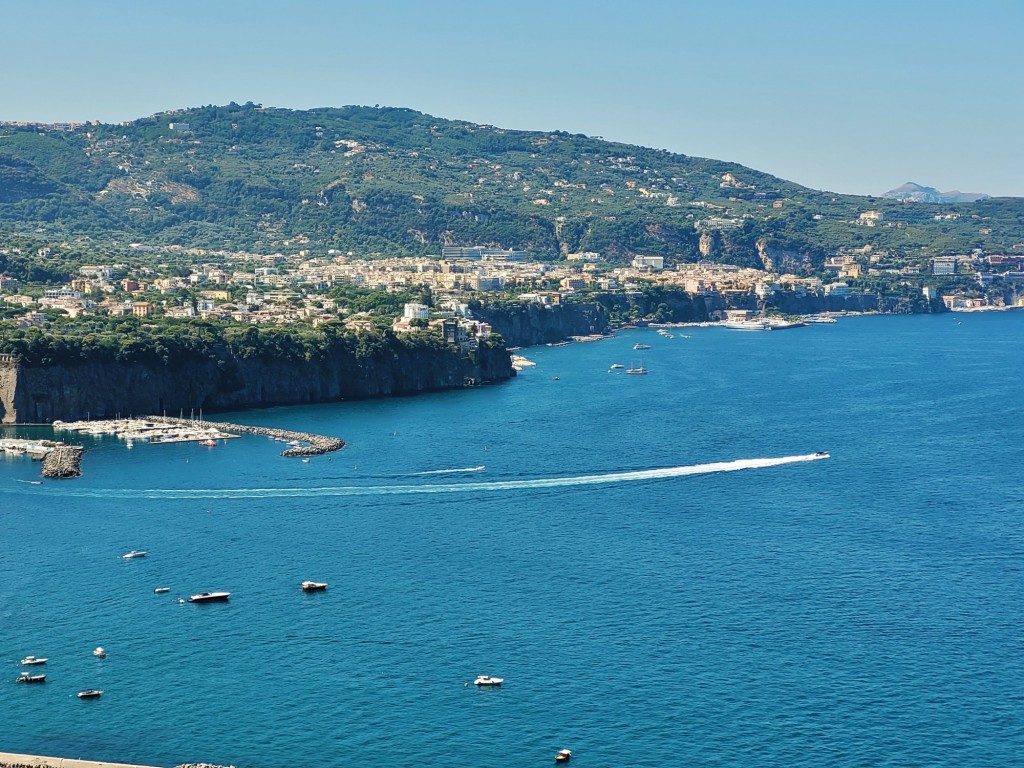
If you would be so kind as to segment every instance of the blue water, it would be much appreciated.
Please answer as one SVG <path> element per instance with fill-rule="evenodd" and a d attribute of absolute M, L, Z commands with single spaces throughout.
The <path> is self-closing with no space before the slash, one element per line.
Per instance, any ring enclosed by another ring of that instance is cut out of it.
<path fill-rule="evenodd" d="M 747 333 L 707 328 L 677 329 L 671 341 L 643 328 L 602 342 L 526 351 L 538 364 L 507 384 L 407 398 L 224 414 L 228 420 L 336 434 L 350 442 L 345 451 L 305 463 L 278 456 L 283 445 L 252 435 L 217 446 L 90 443 L 82 479 L 31 485 L 39 466 L 21 458 L 0 461 L 0 750 L 160 765 L 202 760 L 255 768 L 292 765 L 525 766 L 550 764 L 557 749 L 571 748 L 574 766 L 1011 766 L 1024 756 L 1024 312 L 964 316 L 857 318 L 785 332 Z M 717 462 L 807 456 L 821 449 L 832 458 L 708 473 L 686 468 Z M 17 686 L 18 660 L 28 654 L 50 657 L 45 686 Z M 607 371 L 610 364 L 638 361 L 637 340 L 648 342 L 646 377 Z M 177 597 L 204 590 L 230 590 L 228 604 L 180 605 Z M 500 690 L 466 686 L 478 673 L 505 677 Z M 330 582 L 328 592 L 306 595 L 297 588 L 304 578 Z M 105 690 L 101 700 L 79 701 L 73 693 L 89 686 Z M 146 559 L 120 559 L 130 548 L 150 551 Z"/>

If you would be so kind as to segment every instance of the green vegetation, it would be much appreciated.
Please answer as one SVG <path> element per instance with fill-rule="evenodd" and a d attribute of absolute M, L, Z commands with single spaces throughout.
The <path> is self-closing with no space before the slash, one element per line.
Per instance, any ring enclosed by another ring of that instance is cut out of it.
<path fill-rule="evenodd" d="M 272 109 L 250 104 L 202 107 L 140 119 L 128 125 L 91 125 L 72 133 L 0 126 L 0 233 L 50 242 L 69 241 L 87 253 L 122 248 L 130 242 L 260 252 L 338 249 L 392 255 L 437 254 L 445 243 L 484 244 L 528 250 L 537 259 L 583 250 L 597 251 L 614 263 L 640 253 L 691 261 L 701 258 L 761 267 L 766 248 L 806 272 L 819 270 L 823 259 L 842 248 L 867 246 L 894 254 L 900 263 L 922 264 L 933 254 L 1007 251 L 1024 240 L 1024 199 L 996 199 L 970 204 L 917 204 L 815 191 L 736 164 L 608 142 L 579 135 L 517 131 L 442 119 L 405 109 L 357 107 L 303 111 Z M 875 227 L 856 222 L 869 209 L 883 214 Z M 0 268 L 24 273 L 28 265 L 8 262 Z M 170 130 L 171 123 L 188 123 L 189 130 Z"/>

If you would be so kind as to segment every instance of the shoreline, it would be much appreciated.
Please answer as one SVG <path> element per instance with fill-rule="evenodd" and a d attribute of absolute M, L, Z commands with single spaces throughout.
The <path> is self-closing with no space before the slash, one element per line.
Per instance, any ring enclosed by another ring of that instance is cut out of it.
<path fill-rule="evenodd" d="M 163 768 L 159 766 L 147 766 L 135 764 L 85 760 L 74 758 L 67 758 L 0 752 L 0 768 Z"/>

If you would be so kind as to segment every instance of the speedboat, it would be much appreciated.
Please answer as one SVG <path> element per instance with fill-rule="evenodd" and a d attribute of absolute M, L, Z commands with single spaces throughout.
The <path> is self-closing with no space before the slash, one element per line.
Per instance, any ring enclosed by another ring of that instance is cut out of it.
<path fill-rule="evenodd" d="M 148 553 L 145 551 L 141 551 L 133 550 L 121 556 L 124 559 L 131 559 L 145 557 Z"/>
<path fill-rule="evenodd" d="M 303 581 L 300 586 L 301 590 L 307 592 L 322 591 L 326 590 L 328 584 L 324 582 L 307 581 Z"/>
<path fill-rule="evenodd" d="M 87 689 L 77 693 L 77 697 L 81 699 L 98 698 L 102 695 L 103 691 L 95 689 Z"/>
<path fill-rule="evenodd" d="M 226 602 L 230 596 L 230 592 L 205 592 L 192 595 L 188 598 L 188 602 L 196 603 L 219 602 Z"/>
<path fill-rule="evenodd" d="M 36 665 L 45 664 L 49 659 L 44 657 L 43 658 L 37 657 L 30 655 L 21 660 L 21 665 Z"/>
<path fill-rule="evenodd" d="M 474 681 L 474 685 L 481 686 L 500 686 L 504 680 L 503 678 L 493 677 L 485 675 L 479 675 Z"/>
<path fill-rule="evenodd" d="M 636 343 L 638 344 L 634 344 L 633 349 L 636 350 L 640 350 L 651 349 L 650 345 L 645 344 L 641 343 Z"/>
<path fill-rule="evenodd" d="M 625 368 L 624 364 L 615 363 L 610 366 L 609 370 L 623 369 Z"/>
<path fill-rule="evenodd" d="M 198 444 L 205 447 L 216 447 L 217 445 L 216 441 L 212 439 L 206 438 L 208 439 L 202 439 L 198 441 Z"/>
<path fill-rule="evenodd" d="M 160 594 L 167 593 L 170 591 L 170 587 L 156 587 L 158 588 L 154 588 L 154 593 Z"/>
<path fill-rule="evenodd" d="M 829 458 L 830 456 L 831 455 L 827 452 L 823 451 L 819 451 L 814 454 L 816 458 Z"/>
<path fill-rule="evenodd" d="M 31 675 L 28 671 L 24 671 L 17 677 L 17 682 L 22 683 L 45 683 L 46 674 L 41 674 Z"/>
<path fill-rule="evenodd" d="M 93 652 L 93 655 L 98 658 L 105 658 L 107 654 L 105 650 L 101 647 L 96 647 Z"/>
<path fill-rule="evenodd" d="M 572 754 L 570 750 L 566 749 L 562 749 L 556 754 L 554 759 L 556 763 L 563 763 L 568 762 L 571 758 Z"/>

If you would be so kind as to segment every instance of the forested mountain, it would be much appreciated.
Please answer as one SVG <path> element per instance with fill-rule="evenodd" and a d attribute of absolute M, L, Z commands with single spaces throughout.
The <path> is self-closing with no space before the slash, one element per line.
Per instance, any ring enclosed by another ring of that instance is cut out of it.
<path fill-rule="evenodd" d="M 1024 199 L 1009 198 L 941 205 L 819 192 L 736 164 L 617 143 L 580 135 L 519 131 L 436 118 L 407 109 L 352 106 L 301 111 L 267 108 L 249 103 L 168 112 L 120 125 L 90 124 L 72 131 L 13 124 L 0 125 L 0 232 L 45 239 L 78 236 L 99 247 L 116 241 L 267 252 L 330 249 L 391 255 L 437 254 L 443 245 L 489 245 L 527 250 L 540 259 L 594 250 L 614 262 L 639 253 L 691 260 L 702 258 L 762 266 L 767 253 L 783 254 L 789 266 L 810 271 L 839 249 L 872 245 L 899 260 L 920 261 L 938 253 L 1006 252 L 1024 240 Z"/>

